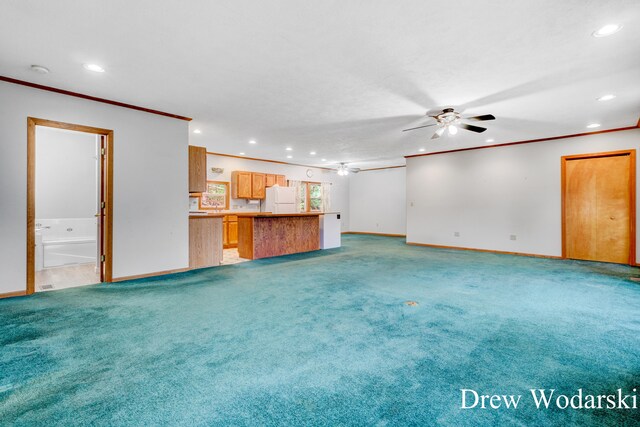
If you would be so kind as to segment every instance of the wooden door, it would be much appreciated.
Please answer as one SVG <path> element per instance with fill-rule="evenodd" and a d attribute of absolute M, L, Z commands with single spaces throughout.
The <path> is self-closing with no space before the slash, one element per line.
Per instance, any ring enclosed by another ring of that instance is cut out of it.
<path fill-rule="evenodd" d="M 566 258 L 619 263 L 633 263 L 635 259 L 635 151 L 627 151 L 580 156 L 563 157 L 563 212 L 564 240 L 563 254 Z"/>
<path fill-rule="evenodd" d="M 189 193 L 195 193 L 206 192 L 206 183 L 207 179 L 206 164 L 206 148 L 204 147 L 189 146 Z"/>
<path fill-rule="evenodd" d="M 272 174 L 267 174 L 266 177 L 266 188 L 274 186 L 276 183 L 276 175 Z"/>
<path fill-rule="evenodd" d="M 287 178 L 283 175 L 276 175 L 276 184 L 280 186 L 285 187 L 287 186 L 286 179 Z"/>
<path fill-rule="evenodd" d="M 251 198 L 256 199 L 261 199 L 265 198 L 265 183 L 266 177 L 264 173 L 252 173 L 252 194 Z"/>
<path fill-rule="evenodd" d="M 238 198 L 244 198 L 248 199 L 252 198 L 252 172 L 232 171 L 232 197 L 237 199 Z"/>

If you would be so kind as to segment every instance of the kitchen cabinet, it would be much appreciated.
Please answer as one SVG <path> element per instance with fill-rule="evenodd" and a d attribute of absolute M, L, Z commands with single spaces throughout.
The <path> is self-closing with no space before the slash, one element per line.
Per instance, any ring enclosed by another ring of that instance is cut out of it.
<path fill-rule="evenodd" d="M 189 163 L 189 193 L 198 193 L 205 192 L 207 183 L 206 158 L 207 155 L 205 147 L 190 146 L 188 147 L 189 151 L 188 159 Z"/>
<path fill-rule="evenodd" d="M 232 173 L 232 198 L 237 199 L 241 198 L 250 199 L 252 198 L 252 172 L 234 171 Z"/>
<path fill-rule="evenodd" d="M 282 175 L 269 174 L 256 172 L 238 171 L 233 171 L 231 184 L 232 190 L 232 198 L 237 199 L 265 199 L 265 189 L 274 185 L 286 186 L 286 177 Z"/>
<path fill-rule="evenodd" d="M 266 188 L 274 186 L 276 183 L 276 175 L 274 174 L 267 174 L 266 177 L 266 182 L 265 186 L 268 187 Z"/>
<path fill-rule="evenodd" d="M 238 241 L 238 219 L 237 215 L 225 215 L 223 223 L 223 242 L 224 248 L 232 248 L 237 247 Z"/>
<path fill-rule="evenodd" d="M 189 221 L 189 267 L 193 269 L 216 266 L 220 265 L 223 254 L 223 244 L 222 240 L 223 220 L 220 216 L 209 216 L 190 216 Z"/>
<path fill-rule="evenodd" d="M 266 174 L 262 173 L 252 173 L 252 199 L 265 199 L 265 186 Z"/>
<path fill-rule="evenodd" d="M 286 177 L 283 175 L 270 174 L 266 174 L 266 183 L 265 187 L 269 188 L 275 185 L 284 186 L 282 187 L 286 186 Z"/>

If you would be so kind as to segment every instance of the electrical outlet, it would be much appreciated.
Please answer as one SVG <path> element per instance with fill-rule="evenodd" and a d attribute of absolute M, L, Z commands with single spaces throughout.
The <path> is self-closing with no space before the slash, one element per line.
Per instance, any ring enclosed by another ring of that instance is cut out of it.
<path fill-rule="evenodd" d="M 511 235 L 510 236 L 510 240 L 515 241 L 517 238 L 517 236 L 513 234 Z"/>
<path fill-rule="evenodd" d="M 460 237 L 460 233 L 457 231 L 454 232 L 454 237 Z"/>

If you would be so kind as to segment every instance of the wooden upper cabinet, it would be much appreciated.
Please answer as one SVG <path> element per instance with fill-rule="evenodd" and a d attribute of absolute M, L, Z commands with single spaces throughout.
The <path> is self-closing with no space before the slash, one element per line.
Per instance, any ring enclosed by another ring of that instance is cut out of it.
<path fill-rule="evenodd" d="M 274 186 L 276 183 L 276 175 L 272 174 L 266 174 L 266 188 Z"/>
<path fill-rule="evenodd" d="M 286 186 L 286 178 L 284 175 L 266 174 L 266 186 L 267 188 L 276 185 L 284 187 Z"/>
<path fill-rule="evenodd" d="M 252 173 L 252 199 L 264 199 L 266 195 L 265 188 L 266 174 L 262 173 Z"/>
<path fill-rule="evenodd" d="M 233 171 L 232 174 L 232 198 L 249 199 L 264 199 L 266 195 L 265 189 L 275 185 L 286 186 L 286 177 L 283 175 L 268 174 L 255 172 Z"/>
<path fill-rule="evenodd" d="M 241 198 L 252 199 L 252 172 L 234 171 L 232 173 L 232 198 L 236 199 Z"/>
<path fill-rule="evenodd" d="M 199 193 L 207 191 L 207 169 L 206 164 L 207 160 L 206 157 L 207 155 L 205 147 L 189 146 L 189 193 Z"/>

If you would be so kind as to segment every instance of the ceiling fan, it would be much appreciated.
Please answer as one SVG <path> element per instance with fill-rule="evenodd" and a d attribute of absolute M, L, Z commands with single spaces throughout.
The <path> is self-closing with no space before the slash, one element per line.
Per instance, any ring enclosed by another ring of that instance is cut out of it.
<path fill-rule="evenodd" d="M 446 108 L 436 115 L 429 115 L 427 112 L 427 116 L 436 120 L 436 123 L 416 127 L 402 130 L 403 132 L 433 126 L 439 126 L 439 127 L 430 139 L 438 139 L 447 129 L 450 135 L 454 135 L 458 132 L 458 127 L 474 132 L 480 133 L 484 132 L 487 128 L 462 123 L 461 120 L 482 121 L 495 120 L 495 116 L 489 114 L 463 118 L 460 113 L 455 112 L 453 108 Z"/>
<path fill-rule="evenodd" d="M 360 168 L 352 168 L 348 167 L 346 163 L 340 163 L 337 169 L 337 171 L 338 175 L 342 176 L 346 176 L 350 173 L 358 173 L 360 170 Z"/>

